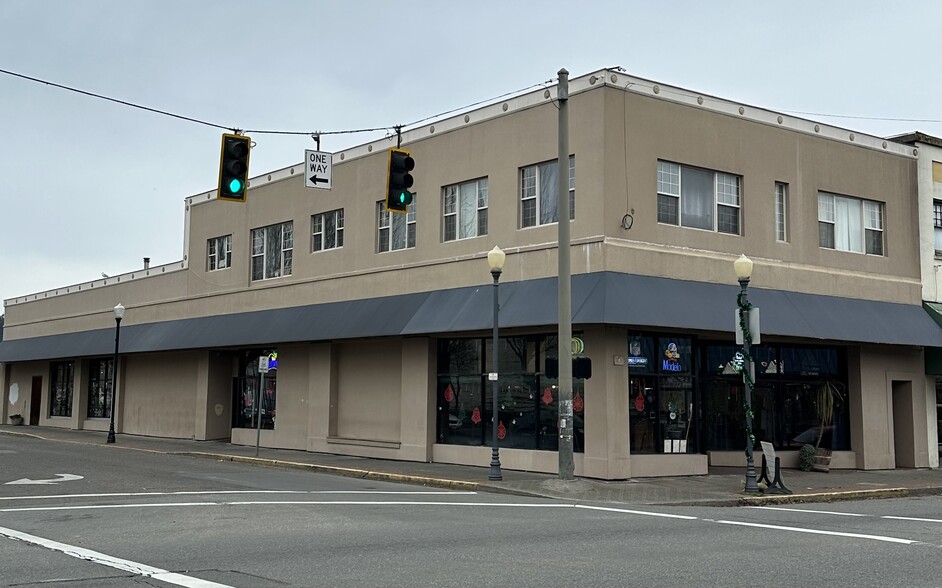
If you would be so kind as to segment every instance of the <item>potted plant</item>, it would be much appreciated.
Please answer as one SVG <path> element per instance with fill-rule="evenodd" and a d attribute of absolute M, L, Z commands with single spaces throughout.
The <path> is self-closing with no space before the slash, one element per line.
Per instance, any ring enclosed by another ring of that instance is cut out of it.
<path fill-rule="evenodd" d="M 9 417 L 12 425 L 18 426 L 23 424 L 24 420 L 21 414 L 11 414 Z"/>
<path fill-rule="evenodd" d="M 815 471 L 828 472 L 831 458 L 831 449 L 820 448 L 825 431 L 833 429 L 833 422 L 835 411 L 835 407 L 841 405 L 844 401 L 844 385 L 830 380 L 823 380 L 818 387 L 815 405 L 819 422 L 818 429 L 818 436 L 815 446 L 815 457 L 813 467 Z"/>

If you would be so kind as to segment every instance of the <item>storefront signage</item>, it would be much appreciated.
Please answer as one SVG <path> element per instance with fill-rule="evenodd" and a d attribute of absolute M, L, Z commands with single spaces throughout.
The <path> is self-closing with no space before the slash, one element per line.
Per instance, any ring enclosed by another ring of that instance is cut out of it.
<path fill-rule="evenodd" d="M 579 337 L 572 337 L 571 341 L 572 355 L 578 355 L 583 353 L 585 349 L 585 345 L 583 340 Z"/>
<path fill-rule="evenodd" d="M 633 357 L 629 356 L 627 360 L 628 366 L 645 366 L 649 363 L 647 357 Z"/>
<path fill-rule="evenodd" d="M 665 357 L 662 361 L 662 371 L 677 372 L 682 372 L 682 367 L 680 363 L 680 355 L 676 343 L 670 342 L 664 352 Z"/>

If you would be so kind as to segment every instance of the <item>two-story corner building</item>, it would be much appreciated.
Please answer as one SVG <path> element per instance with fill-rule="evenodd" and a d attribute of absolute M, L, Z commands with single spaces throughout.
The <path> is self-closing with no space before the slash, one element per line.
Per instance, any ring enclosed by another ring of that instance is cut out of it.
<path fill-rule="evenodd" d="M 186 198 L 185 256 L 180 262 L 7 300 L 3 343 L 3 413 L 36 411 L 41 425 L 106 430 L 113 380 L 118 382 L 114 407 L 118 433 L 254 443 L 259 415 L 263 446 L 409 460 L 488 465 L 492 426 L 498 426 L 503 468 L 555 472 L 558 464 L 558 393 L 545 363 L 557 350 L 557 91 L 552 86 L 410 130 L 401 138 L 416 160 L 416 197 L 406 214 L 391 214 L 383 206 L 388 139 L 334 153 L 331 191 L 304 188 L 304 163 L 253 178 L 245 204 L 217 201 L 212 191 Z M 756 363 L 755 438 L 772 442 L 793 465 L 798 446 L 818 443 L 833 450 L 831 468 L 928 467 L 934 446 L 934 377 L 925 374 L 925 348 L 942 346 L 942 332 L 922 307 L 917 201 L 918 148 L 640 79 L 613 68 L 570 80 L 570 196 L 573 332 L 593 362 L 591 379 L 574 381 L 576 474 L 604 479 L 705 473 L 708 464 L 744 464 L 743 386 L 733 334 L 739 289 L 732 263 L 743 252 L 755 261 L 749 297 L 761 314 L 761 343 L 752 348 Z M 492 284 L 485 253 L 497 244 L 508 254 L 500 283 L 500 344 L 491 346 Z M 495 351 L 499 361 L 499 411 L 494 419 L 487 375 Z M 113 307 L 120 302 L 127 308 L 121 327 L 121 355 L 115 376 Z M 843 393 L 823 404 L 817 393 L 822 381 L 836 382 Z M 259 392 L 259 357 L 271 367 Z M 823 428 L 820 413 L 827 408 L 834 414 Z"/>

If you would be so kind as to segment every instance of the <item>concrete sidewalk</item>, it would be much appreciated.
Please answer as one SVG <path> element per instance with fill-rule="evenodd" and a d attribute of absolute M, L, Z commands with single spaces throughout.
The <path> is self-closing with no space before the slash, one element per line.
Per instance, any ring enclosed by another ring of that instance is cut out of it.
<path fill-rule="evenodd" d="M 407 483 L 434 487 L 493 492 L 558 499 L 643 505 L 699 505 L 728 506 L 798 502 L 815 502 L 942 494 L 942 470 L 833 470 L 829 473 L 809 472 L 787 469 L 782 472 L 783 483 L 794 493 L 789 495 L 748 495 L 742 492 L 744 476 L 739 468 L 711 468 L 709 475 L 679 477 L 634 479 L 626 481 L 603 481 L 581 478 L 568 482 L 560 481 L 556 475 L 504 470 L 502 482 L 487 481 L 488 468 L 434 463 L 423 463 L 344 456 L 293 450 L 261 448 L 256 458 L 255 447 L 240 446 L 221 441 L 202 441 L 171 439 L 119 434 L 115 445 L 106 445 L 106 432 L 82 431 L 45 427 L 0 425 L 1 441 L 15 444 L 17 436 L 28 436 L 52 441 L 106 446 L 114 450 L 136 450 L 306 470 L 345 476 Z"/>

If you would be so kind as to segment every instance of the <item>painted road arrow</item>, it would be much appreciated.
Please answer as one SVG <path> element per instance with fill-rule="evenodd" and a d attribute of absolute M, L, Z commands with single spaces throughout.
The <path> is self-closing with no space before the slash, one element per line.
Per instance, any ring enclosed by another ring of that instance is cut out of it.
<path fill-rule="evenodd" d="M 57 478 L 46 480 L 33 480 L 25 478 L 14 481 L 8 482 L 5 484 L 9 485 L 24 484 L 39 485 L 56 484 L 61 482 L 78 480 L 83 479 L 83 476 L 68 474 L 56 474 Z"/>

